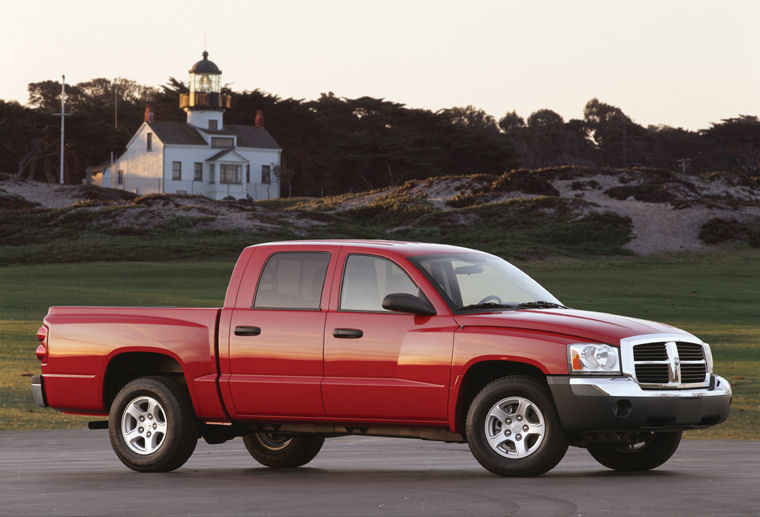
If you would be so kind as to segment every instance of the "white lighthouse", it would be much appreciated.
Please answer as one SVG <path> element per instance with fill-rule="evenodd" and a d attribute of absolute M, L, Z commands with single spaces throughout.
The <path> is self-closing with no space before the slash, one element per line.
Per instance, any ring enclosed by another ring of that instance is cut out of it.
<path fill-rule="evenodd" d="M 159 193 L 200 194 L 217 200 L 230 198 L 258 200 L 277 198 L 280 194 L 279 171 L 282 150 L 265 128 L 261 113 L 250 113 L 249 124 L 223 124 L 224 111 L 231 106 L 231 97 L 221 93 L 221 72 L 217 65 L 208 59 L 208 52 L 204 51 L 202 60 L 195 63 L 189 71 L 189 92 L 180 95 L 179 107 L 186 112 L 186 122 L 161 121 L 161 114 L 146 110 L 146 119 L 127 145 L 127 149 L 103 175 L 103 185 L 135 192 L 139 194 Z"/>
<path fill-rule="evenodd" d="M 216 64 L 208 59 L 208 51 L 202 53 L 203 59 L 195 63 L 189 71 L 189 93 L 180 95 L 180 106 L 187 114 L 187 123 L 199 128 L 214 130 L 223 130 L 223 114 L 225 109 L 229 108 L 231 103 L 230 96 L 222 94 L 220 90 L 221 80 L 221 71 Z"/>

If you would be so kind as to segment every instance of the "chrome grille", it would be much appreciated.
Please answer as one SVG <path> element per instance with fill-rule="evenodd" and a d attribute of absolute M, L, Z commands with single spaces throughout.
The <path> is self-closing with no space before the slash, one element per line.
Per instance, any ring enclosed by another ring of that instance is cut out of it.
<path fill-rule="evenodd" d="M 704 363 L 700 364 L 681 364 L 681 382 L 685 384 L 696 383 L 703 383 L 706 375 L 706 368 Z"/>
<path fill-rule="evenodd" d="M 635 378 L 642 387 L 671 388 L 675 389 L 684 387 L 705 386 L 708 381 L 708 368 L 703 344 L 695 343 L 668 341 L 664 342 L 641 343 L 633 346 L 633 357 Z"/>
<path fill-rule="evenodd" d="M 658 364 L 638 364 L 636 367 L 636 373 L 637 379 L 640 383 L 649 384 L 660 384 L 668 382 L 668 373 L 669 369 L 667 364 L 662 365 Z"/>
<path fill-rule="evenodd" d="M 704 351 L 702 346 L 697 344 L 687 343 L 676 343 L 677 347 L 678 354 L 681 361 L 704 361 Z"/>
<path fill-rule="evenodd" d="M 634 361 L 667 361 L 668 359 L 665 343 L 649 343 L 643 344 L 634 347 Z"/>

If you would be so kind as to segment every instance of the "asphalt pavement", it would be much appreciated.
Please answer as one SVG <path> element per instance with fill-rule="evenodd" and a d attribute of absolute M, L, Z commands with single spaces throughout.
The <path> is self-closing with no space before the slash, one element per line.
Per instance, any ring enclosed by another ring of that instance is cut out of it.
<path fill-rule="evenodd" d="M 184 467 L 172 473 L 144 474 L 131 471 L 120 463 L 110 448 L 106 430 L 69 430 L 61 431 L 0 431 L 0 516 L 86 516 L 97 515 L 160 516 L 233 515 L 280 516 L 577 516 L 760 516 L 760 441 L 684 441 L 670 462 L 652 472 L 629 474 L 610 471 L 595 462 L 584 449 L 571 448 L 563 461 L 552 472 L 537 478 L 499 478 L 480 468 L 465 445 L 406 439 L 351 437 L 328 439 L 318 457 L 305 467 L 289 470 L 274 470 L 260 466 L 248 454 L 240 438 L 220 445 L 207 445 L 203 440 Z"/>

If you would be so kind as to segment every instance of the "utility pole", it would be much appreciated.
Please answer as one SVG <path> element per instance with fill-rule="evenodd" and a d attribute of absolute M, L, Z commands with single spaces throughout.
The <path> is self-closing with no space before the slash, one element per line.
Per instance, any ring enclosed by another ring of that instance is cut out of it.
<path fill-rule="evenodd" d="M 65 75 L 62 75 L 62 82 L 61 105 L 61 130 L 60 153 L 60 184 L 64 184 L 64 147 L 65 123 L 64 125 L 65 117 Z"/>
<path fill-rule="evenodd" d="M 622 126 L 622 164 L 623 168 L 627 167 L 627 122 L 624 116 L 621 116 Z"/>
<path fill-rule="evenodd" d="M 65 111 L 65 75 L 62 75 L 61 105 L 61 113 L 54 113 L 54 115 L 60 115 L 61 120 L 60 141 L 60 164 L 59 168 L 60 174 L 60 184 L 64 184 L 64 154 L 65 130 L 64 117 L 68 115 Z"/>
<path fill-rule="evenodd" d="M 118 127 L 118 117 L 117 98 L 117 93 L 118 87 L 116 84 L 114 87 L 114 128 L 117 129 Z"/>

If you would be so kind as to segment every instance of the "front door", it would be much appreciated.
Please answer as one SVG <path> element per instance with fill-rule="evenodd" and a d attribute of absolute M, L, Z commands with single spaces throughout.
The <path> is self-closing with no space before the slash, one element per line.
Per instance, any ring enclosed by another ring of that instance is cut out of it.
<path fill-rule="evenodd" d="M 345 266 L 342 278 L 336 278 L 332 289 L 340 295 L 333 297 L 325 328 L 324 375 L 322 389 L 326 415 L 330 417 L 363 420 L 389 420 L 441 421 L 446 419 L 449 380 L 455 324 L 451 316 L 421 316 L 391 312 L 382 308 L 382 300 L 389 293 L 406 293 L 424 297 L 422 291 L 402 268 L 391 260 L 381 256 L 343 251 L 339 262 Z"/>

